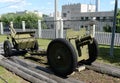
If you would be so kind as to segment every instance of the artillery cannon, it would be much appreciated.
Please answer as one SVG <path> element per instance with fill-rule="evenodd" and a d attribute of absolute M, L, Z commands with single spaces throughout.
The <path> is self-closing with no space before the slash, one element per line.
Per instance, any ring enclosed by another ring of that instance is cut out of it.
<path fill-rule="evenodd" d="M 76 68 L 79 64 L 84 64 L 89 65 L 96 60 L 96 59 L 98 55 L 98 46 L 97 42 L 91 34 L 86 34 L 86 30 L 84 29 L 82 29 L 79 31 L 68 30 L 67 33 L 66 39 L 60 38 L 52 40 L 48 46 L 47 51 L 46 50 L 47 55 L 48 63 L 52 69 L 55 73 L 56 74 L 62 76 L 66 76 L 72 73 Z M 35 31 L 25 32 L 16 32 L 14 28 L 12 26 L 10 27 L 11 33 L 9 36 L 8 40 L 5 40 L 4 44 L 4 48 L 5 56 L 9 56 L 12 55 L 12 45 L 14 49 L 18 50 L 22 49 L 23 50 L 36 50 L 37 52 L 38 48 L 38 43 L 34 36 Z M 12 44 L 11 46 L 11 44 L 9 38 L 11 38 Z"/>
<path fill-rule="evenodd" d="M 16 32 L 15 29 L 14 29 L 12 24 L 10 24 L 9 30 L 10 28 L 10 33 L 7 38 L 8 39 L 4 41 L 4 47 L 3 45 L 4 49 L 5 56 L 9 56 L 8 57 L 12 55 L 12 49 L 21 50 L 28 50 L 37 51 L 39 46 L 38 45 L 37 39 L 36 39 L 34 35 L 35 33 L 35 31 L 31 31 L 21 32 Z"/>
<path fill-rule="evenodd" d="M 79 65 L 85 64 L 86 65 L 91 65 L 96 59 L 98 55 L 98 44 L 95 38 L 94 39 L 95 33 L 94 35 L 95 29 L 95 25 L 93 25 L 97 22 L 93 19 L 94 20 L 88 21 L 87 25 L 91 26 L 87 29 L 89 29 L 89 31 L 85 28 L 80 29 L 80 31 L 67 30 L 67 34 L 66 39 L 61 39 L 59 38 L 52 41 L 51 42 L 48 47 L 47 52 L 48 63 L 49 63 L 52 69 L 57 75 L 64 76 L 71 74 L 76 68 Z"/>
<path fill-rule="evenodd" d="M 47 52 L 47 54 L 48 62 L 52 69 L 57 75 L 64 76 L 71 74 L 76 68 L 79 64 L 91 65 L 91 63 L 95 61 L 98 55 L 98 44 L 97 42 L 92 35 L 85 35 L 86 31 L 84 28 L 83 30 L 77 31 L 69 30 L 67 31 L 67 35 L 66 39 L 63 39 L 59 38 L 52 41 L 51 42 L 48 47 Z"/>

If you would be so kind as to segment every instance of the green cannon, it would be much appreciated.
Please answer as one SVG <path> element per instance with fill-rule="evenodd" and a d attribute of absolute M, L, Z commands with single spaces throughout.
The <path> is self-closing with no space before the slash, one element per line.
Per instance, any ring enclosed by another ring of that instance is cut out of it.
<path fill-rule="evenodd" d="M 70 74 L 75 70 L 77 66 L 83 64 L 87 65 L 91 65 L 91 63 L 95 61 L 98 55 L 98 45 L 96 40 L 92 36 L 88 34 L 89 35 L 85 35 L 86 31 L 84 28 L 83 30 L 77 31 L 69 30 L 67 31 L 67 35 L 66 39 L 60 39 L 62 38 L 55 39 L 50 43 L 47 50 L 47 54 L 48 62 L 53 71 L 58 75 L 62 76 L 66 76 Z"/>
<path fill-rule="evenodd" d="M 12 25 L 12 23 L 9 28 L 10 30 L 10 34 L 8 35 L 7 40 L 5 40 L 3 45 L 4 49 L 5 56 L 9 56 L 8 57 L 12 55 L 12 49 L 21 50 L 26 50 L 37 51 L 39 46 L 38 47 L 38 43 L 34 35 L 35 35 L 35 31 L 31 31 L 21 32 L 16 32 Z"/>
<path fill-rule="evenodd" d="M 85 64 L 86 65 L 91 65 L 91 63 L 95 61 L 98 55 L 98 46 L 97 42 L 94 37 L 90 34 L 86 34 L 86 29 L 82 29 L 79 31 L 67 30 L 67 35 L 65 39 L 63 38 L 59 38 L 52 40 L 48 46 L 48 47 L 45 53 L 48 53 L 46 54 L 47 56 L 48 64 L 49 64 L 51 68 L 55 73 L 56 74 L 60 76 L 66 76 L 72 73 L 76 68 L 79 65 Z M 37 51 L 39 47 L 36 38 L 34 36 L 35 32 L 34 31 L 24 32 L 16 32 L 14 28 L 11 25 L 10 27 L 11 32 L 7 40 L 4 41 L 4 48 L 5 56 L 9 56 L 8 57 L 12 55 L 12 49 L 21 50 L 26 50 L 35 51 L 37 55 L 38 53 L 40 56 L 40 52 L 38 51 Z"/>

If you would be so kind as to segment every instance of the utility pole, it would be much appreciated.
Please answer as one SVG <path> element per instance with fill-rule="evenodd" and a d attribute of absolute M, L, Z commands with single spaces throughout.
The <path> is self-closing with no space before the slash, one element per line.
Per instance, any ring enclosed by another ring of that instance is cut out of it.
<path fill-rule="evenodd" d="M 118 2 L 118 0 L 115 0 L 115 4 L 114 15 L 113 27 L 112 32 L 112 36 L 111 43 L 110 52 L 110 56 L 113 57 L 114 55 L 113 56 L 114 52 L 114 43 L 115 35 L 116 27 L 116 23 L 117 17 L 116 19 L 117 14 Z"/>
<path fill-rule="evenodd" d="M 55 38 L 58 38 L 58 29 L 57 22 L 58 24 L 57 19 L 57 10 L 58 4 L 58 0 L 55 0 L 55 5 L 54 10 L 55 8 L 54 13 L 55 11 L 54 16 L 54 21 L 55 19 L 54 23 L 55 33 Z"/>
<path fill-rule="evenodd" d="M 96 12 L 98 12 L 100 7 L 100 0 L 96 0 Z"/>

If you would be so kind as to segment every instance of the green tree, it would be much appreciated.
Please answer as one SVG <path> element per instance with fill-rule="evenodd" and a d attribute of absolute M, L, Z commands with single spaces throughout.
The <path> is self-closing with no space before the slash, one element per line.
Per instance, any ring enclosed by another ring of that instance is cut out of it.
<path fill-rule="evenodd" d="M 14 21 L 15 20 L 14 15 L 16 14 L 12 13 L 8 13 L 10 14 L 5 14 L 1 16 L 1 20 L 3 23 L 5 27 L 9 26 L 10 21 Z"/>
<path fill-rule="evenodd" d="M 22 27 L 22 23 L 20 22 L 25 21 L 26 25 L 26 28 L 30 29 L 34 29 L 38 28 L 38 20 L 45 20 L 43 18 L 38 16 L 38 15 L 34 13 L 29 13 L 19 14 L 11 13 L 7 13 L 9 14 L 5 14 L 1 16 L 1 21 L 4 22 L 4 26 L 8 27 L 10 22 L 13 21 L 14 25 L 14 28 L 21 28 Z M 42 27 L 44 28 L 48 28 L 47 27 L 45 23 L 42 23 Z"/>
<path fill-rule="evenodd" d="M 111 26 L 107 24 L 103 27 L 103 30 L 106 32 L 111 32 Z"/>
<path fill-rule="evenodd" d="M 118 9 L 117 18 L 116 31 L 118 33 L 120 33 L 120 9 Z"/>
<path fill-rule="evenodd" d="M 116 29 L 116 33 L 120 33 L 120 9 L 118 9 L 117 18 Z M 109 25 L 105 25 L 103 28 L 105 32 L 111 32 L 111 27 Z"/>

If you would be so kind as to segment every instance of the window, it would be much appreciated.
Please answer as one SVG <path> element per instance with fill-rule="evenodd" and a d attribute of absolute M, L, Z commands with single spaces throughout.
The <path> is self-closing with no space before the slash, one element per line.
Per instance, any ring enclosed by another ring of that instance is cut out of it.
<path fill-rule="evenodd" d="M 96 17 L 96 20 L 100 20 L 100 17 Z"/>
<path fill-rule="evenodd" d="M 51 24 L 51 28 L 54 28 L 54 26 L 55 25 Z"/>
<path fill-rule="evenodd" d="M 67 11 L 67 13 L 70 13 L 70 11 Z"/>
<path fill-rule="evenodd" d="M 88 20 L 90 18 L 86 17 L 85 16 L 85 20 Z"/>
<path fill-rule="evenodd" d="M 106 19 L 106 17 L 103 17 L 104 22 Z"/>
<path fill-rule="evenodd" d="M 84 17 L 81 17 L 81 20 L 84 20 Z"/>
<path fill-rule="evenodd" d="M 82 28 L 84 28 L 83 24 L 81 27 Z"/>
<path fill-rule="evenodd" d="M 63 13 L 63 17 L 67 17 L 67 14 L 65 13 Z"/>
<path fill-rule="evenodd" d="M 110 21 L 113 21 L 114 18 L 111 16 L 109 18 Z"/>
<path fill-rule="evenodd" d="M 71 17 L 71 19 L 74 19 L 74 17 Z"/>

